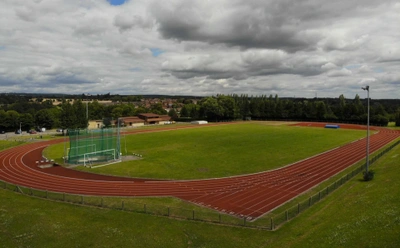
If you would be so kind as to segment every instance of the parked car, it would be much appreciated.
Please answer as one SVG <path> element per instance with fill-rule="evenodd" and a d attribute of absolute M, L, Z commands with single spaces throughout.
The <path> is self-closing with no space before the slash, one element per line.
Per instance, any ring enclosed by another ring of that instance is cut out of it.
<path fill-rule="evenodd" d="M 64 130 L 60 129 L 55 130 L 58 132 L 62 132 Z"/>
<path fill-rule="evenodd" d="M 23 132 L 19 129 L 15 131 L 15 134 L 21 134 Z"/>
<path fill-rule="evenodd" d="M 35 134 L 38 133 L 34 130 L 32 129 L 27 132 L 31 134 Z"/>

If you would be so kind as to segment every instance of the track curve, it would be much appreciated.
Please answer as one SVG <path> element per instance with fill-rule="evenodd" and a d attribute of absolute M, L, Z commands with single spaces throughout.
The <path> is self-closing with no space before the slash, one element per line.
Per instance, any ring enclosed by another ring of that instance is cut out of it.
<path fill-rule="evenodd" d="M 75 194 L 105 196 L 174 196 L 201 205 L 234 215 L 251 219 L 259 217 L 318 184 L 364 158 L 366 142 L 365 138 L 346 145 L 284 167 L 280 169 L 247 175 L 215 179 L 180 181 L 170 181 L 128 178 L 100 175 L 72 170 L 59 166 L 43 169 L 39 168 L 36 162 L 42 159 L 42 152 L 44 148 L 50 145 L 62 142 L 62 139 L 33 143 L 8 149 L 0 152 L 0 180 L 19 185 L 44 190 Z M 370 136 L 370 154 L 400 137 L 400 131 L 376 127 L 370 127 L 378 133 Z M 341 128 L 366 129 L 366 126 L 341 124 Z M 325 123 L 301 123 L 296 125 L 304 126 L 323 127 Z"/>

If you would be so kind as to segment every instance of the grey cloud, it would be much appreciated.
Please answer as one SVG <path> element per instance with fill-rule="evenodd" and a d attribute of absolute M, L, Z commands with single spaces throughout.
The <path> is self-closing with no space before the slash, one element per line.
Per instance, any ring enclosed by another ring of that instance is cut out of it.
<path fill-rule="evenodd" d="M 35 10 L 29 9 L 25 6 L 20 8 L 19 8 L 15 10 L 15 14 L 21 19 L 28 22 L 32 22 L 36 21 L 37 17 L 37 14 L 33 11 Z"/>
<path fill-rule="evenodd" d="M 275 3 L 250 5 L 244 2 L 240 2 L 240 4 L 227 4 L 214 11 L 212 6 L 203 5 L 195 1 L 180 1 L 172 8 L 157 8 L 153 11 L 159 26 L 159 30 L 163 37 L 170 39 L 200 41 L 206 42 L 211 44 L 218 43 L 224 43 L 230 46 L 238 46 L 246 48 L 252 47 L 259 48 L 281 49 L 291 52 L 306 49 L 313 49 L 317 41 L 321 39 L 318 33 L 311 30 L 300 30 L 298 24 L 299 20 L 295 18 L 284 18 L 285 15 L 284 8 Z"/>
<path fill-rule="evenodd" d="M 264 50 L 254 49 L 241 52 L 225 54 L 216 52 L 213 56 L 200 56 L 196 55 L 190 56 L 179 56 L 163 63 L 163 70 L 170 73 L 174 76 L 180 79 L 187 79 L 195 77 L 207 77 L 213 79 L 223 79 L 232 78 L 238 80 L 245 80 L 251 77 L 286 74 L 293 74 L 305 76 L 311 76 L 323 73 L 326 69 L 321 68 L 329 62 L 324 57 L 318 56 L 311 56 L 303 54 L 298 54 L 295 56 L 291 56 L 283 51 L 279 50 Z"/>
<path fill-rule="evenodd" d="M 335 77 L 348 76 L 352 74 L 353 73 L 349 70 L 345 68 L 343 68 L 339 70 L 333 70 L 327 73 L 327 76 L 331 77 Z"/>
<path fill-rule="evenodd" d="M 123 13 L 123 14 L 116 15 L 114 19 L 114 24 L 121 32 L 129 30 L 133 28 L 137 27 L 145 29 L 148 29 L 153 27 L 153 23 L 151 20 L 147 19 L 147 20 L 144 18 L 138 15 L 132 15 L 127 13 Z"/>
<path fill-rule="evenodd" d="M 94 17 L 94 18 L 87 19 L 79 23 L 75 28 L 74 33 L 78 35 L 94 35 L 102 33 L 106 31 L 107 20 L 103 18 Z"/>
<path fill-rule="evenodd" d="M 350 18 L 354 15 L 380 5 L 380 1 L 321 1 L 292 1 L 288 0 L 274 1 L 257 1 L 253 0 L 208 2 L 202 1 L 189 1 L 181 0 L 166 3 L 160 7 L 159 1 L 154 4 L 153 13 L 158 23 L 158 28 L 163 37 L 169 39 L 199 41 L 206 42 L 210 44 L 219 43 L 246 48 L 257 48 L 280 49 L 289 52 L 295 52 L 301 50 L 314 50 L 325 34 L 320 31 L 321 25 L 331 26 L 337 20 L 343 18 Z M 357 46 L 364 41 L 362 36 L 357 40 L 349 40 L 345 45 L 333 37 L 325 43 L 326 49 L 334 49 L 339 46 L 344 49 L 350 49 Z"/>

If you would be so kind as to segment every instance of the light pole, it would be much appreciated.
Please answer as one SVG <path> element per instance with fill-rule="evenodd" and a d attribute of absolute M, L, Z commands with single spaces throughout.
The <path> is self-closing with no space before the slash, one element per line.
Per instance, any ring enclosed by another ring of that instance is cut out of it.
<path fill-rule="evenodd" d="M 19 129 L 20 135 L 22 135 L 22 131 L 21 126 L 22 122 L 20 122 L 20 126 Z"/>
<path fill-rule="evenodd" d="M 369 86 L 364 86 L 366 87 L 362 87 L 362 89 L 367 91 L 367 138 L 366 155 L 366 176 L 368 176 L 369 162 L 369 126 L 370 112 L 369 95 Z"/>

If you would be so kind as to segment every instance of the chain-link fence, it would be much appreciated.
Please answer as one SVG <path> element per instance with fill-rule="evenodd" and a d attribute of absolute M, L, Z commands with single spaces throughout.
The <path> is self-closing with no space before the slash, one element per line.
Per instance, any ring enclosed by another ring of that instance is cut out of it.
<path fill-rule="evenodd" d="M 91 130 L 87 129 L 81 130 L 80 129 L 74 130 L 68 130 L 68 134 L 70 143 L 70 147 L 68 148 L 67 155 L 68 160 L 66 161 L 70 164 L 84 164 L 85 166 L 107 161 L 116 160 L 120 158 L 120 140 L 119 133 L 118 129 L 114 128 L 103 128 L 101 129 L 97 129 Z"/>

